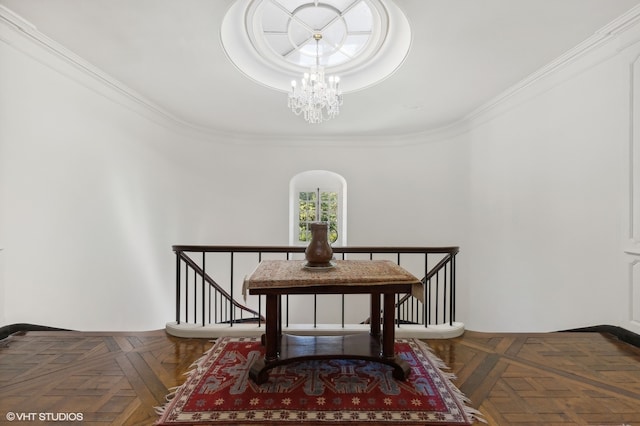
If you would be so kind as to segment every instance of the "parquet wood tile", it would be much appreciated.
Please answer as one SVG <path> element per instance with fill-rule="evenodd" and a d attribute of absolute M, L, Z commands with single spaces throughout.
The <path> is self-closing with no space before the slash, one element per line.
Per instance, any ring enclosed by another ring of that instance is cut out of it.
<path fill-rule="evenodd" d="M 179 339 L 168 336 L 162 331 L 145 333 L 85 333 L 63 332 L 34 332 L 11 336 L 0 345 L 0 424 L 9 424 L 7 413 L 13 413 L 39 417 L 43 413 L 82 413 L 83 424 L 150 425 L 157 419 L 155 407 L 162 405 L 170 389 L 182 383 L 183 376 L 193 361 L 200 357 L 211 345 L 210 341 L 199 339 Z"/>
<path fill-rule="evenodd" d="M 467 331 L 462 337 L 445 340 L 428 340 L 429 344 L 457 377 L 455 383 L 471 400 L 471 406 L 480 410 L 490 425 L 640 425 L 640 350 L 607 334 L 593 333 L 505 334 L 478 333 Z M 40 331 L 16 334 L 0 342 L 0 424 L 47 424 L 36 419 L 42 413 L 81 413 L 85 425 L 152 425 L 157 418 L 154 407 L 161 406 L 172 388 L 181 384 L 192 365 L 213 343 L 205 339 L 182 339 L 169 336 L 163 331 L 136 333 L 92 333 Z M 37 416 L 33 422 L 8 421 L 8 413 Z"/>
<path fill-rule="evenodd" d="M 464 336 L 450 340 L 428 342 L 438 355 L 449 360 L 448 364 L 458 377 L 456 384 L 472 400 L 472 404 L 484 414 L 489 424 L 502 425 L 640 425 L 640 350 L 609 335 L 597 333 L 507 334 L 502 335 L 466 332 Z"/>

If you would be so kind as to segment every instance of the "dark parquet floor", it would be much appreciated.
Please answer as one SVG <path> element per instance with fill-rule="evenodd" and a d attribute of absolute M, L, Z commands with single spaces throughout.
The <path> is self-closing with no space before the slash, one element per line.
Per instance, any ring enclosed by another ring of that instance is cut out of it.
<path fill-rule="evenodd" d="M 170 389 L 181 384 L 190 366 L 212 345 L 208 340 L 174 338 L 161 331 L 134 333 L 97 333 L 50 331 L 16 333 L 0 342 L 0 424 L 72 424 L 80 422 L 55 422 L 81 418 L 84 425 L 151 425 L 157 418 L 155 407 L 162 405 Z M 463 336 L 453 339 L 427 341 L 457 376 L 455 383 L 471 400 L 470 405 L 480 410 L 490 425 L 640 425 L 640 349 L 620 341 L 611 335 L 598 333 L 490 334 L 467 331 Z"/>

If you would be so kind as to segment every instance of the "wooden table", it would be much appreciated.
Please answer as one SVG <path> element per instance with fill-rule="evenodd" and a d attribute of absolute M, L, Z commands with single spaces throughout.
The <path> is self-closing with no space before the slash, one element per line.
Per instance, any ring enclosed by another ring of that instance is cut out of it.
<path fill-rule="evenodd" d="M 411 369 L 406 362 L 396 357 L 394 350 L 395 294 L 400 293 L 410 293 L 413 286 L 422 284 L 418 279 L 393 262 L 384 260 L 337 260 L 334 268 L 316 269 L 305 267 L 305 261 L 285 260 L 266 260 L 261 262 L 253 273 L 245 279 L 243 290 L 249 294 L 266 296 L 266 329 L 262 339 L 265 349 L 265 357 L 254 362 L 250 370 L 250 376 L 258 385 L 268 380 L 268 370 L 276 366 L 302 360 L 317 359 L 362 359 L 384 363 L 393 367 L 393 377 L 405 381 Z M 342 336 L 296 336 L 283 334 L 281 320 L 281 296 L 293 294 L 371 294 L 370 333 Z M 381 294 L 383 299 L 383 321 L 381 333 L 380 304 Z"/>

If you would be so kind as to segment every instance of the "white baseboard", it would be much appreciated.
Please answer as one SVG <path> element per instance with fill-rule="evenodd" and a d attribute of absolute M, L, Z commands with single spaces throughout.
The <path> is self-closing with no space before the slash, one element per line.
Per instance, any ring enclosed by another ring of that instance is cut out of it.
<path fill-rule="evenodd" d="M 231 326 L 227 324 L 213 324 L 204 326 L 195 324 L 170 322 L 166 324 L 166 332 L 173 336 L 185 338 L 216 338 L 225 336 L 242 337 L 258 337 L 265 333 L 264 322 L 259 328 L 257 324 L 235 324 Z M 454 322 L 453 325 L 445 324 L 425 326 L 417 325 L 402 325 L 395 330 L 395 336 L 399 338 L 440 339 L 447 339 L 457 337 L 464 333 L 464 323 Z M 311 324 L 297 324 L 283 327 L 283 333 L 298 335 L 343 335 L 369 332 L 369 324 L 347 324 L 343 327 L 339 324 L 319 324 L 315 327 Z"/>

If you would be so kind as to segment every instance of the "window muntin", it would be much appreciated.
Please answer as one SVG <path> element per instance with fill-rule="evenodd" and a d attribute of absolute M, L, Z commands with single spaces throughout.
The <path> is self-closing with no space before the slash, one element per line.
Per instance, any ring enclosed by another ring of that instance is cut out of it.
<path fill-rule="evenodd" d="M 317 45 L 321 59 L 321 65 L 329 67 L 340 65 L 353 59 L 362 53 L 372 43 L 374 26 L 374 14 L 370 5 L 364 0 L 331 1 L 317 2 L 306 0 L 268 0 L 262 2 L 260 20 L 263 39 L 275 54 L 291 64 L 307 67 L 314 65 L 316 60 L 316 42 L 313 37 L 316 32 L 324 35 Z"/>
<path fill-rule="evenodd" d="M 337 173 L 325 170 L 309 170 L 298 174 L 291 178 L 289 185 L 289 244 L 294 245 L 307 245 L 310 239 L 309 224 L 315 221 L 323 221 L 329 223 L 329 239 L 336 246 L 347 246 L 347 184 L 345 179 Z"/>
<path fill-rule="evenodd" d="M 311 237 L 310 224 L 319 221 L 328 223 L 328 237 L 330 244 L 338 240 L 338 193 L 334 191 L 324 191 L 317 187 L 316 191 L 306 191 L 298 192 L 298 243 L 310 241 Z"/>

